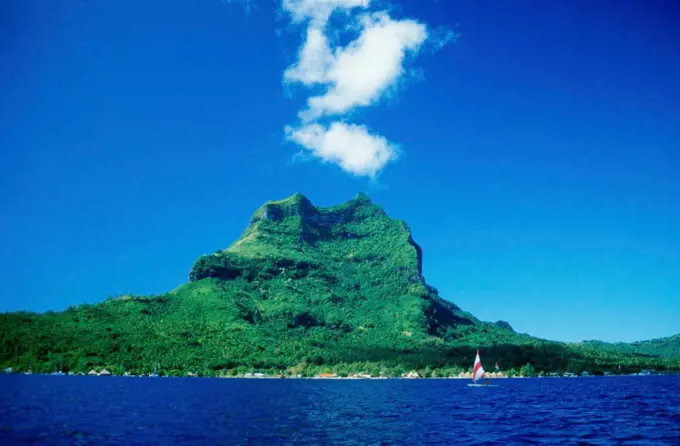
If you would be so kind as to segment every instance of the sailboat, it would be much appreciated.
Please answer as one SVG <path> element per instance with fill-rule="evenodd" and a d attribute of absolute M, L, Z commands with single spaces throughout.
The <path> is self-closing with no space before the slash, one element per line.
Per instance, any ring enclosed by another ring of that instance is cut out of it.
<path fill-rule="evenodd" d="M 153 373 L 148 376 L 150 377 L 157 377 L 159 376 L 157 372 L 157 362 L 158 361 L 154 362 L 154 368 Z"/>
<path fill-rule="evenodd" d="M 486 379 L 486 373 L 482 365 L 478 349 L 476 356 L 473 369 L 473 383 L 467 385 L 470 387 L 495 387 L 498 385 L 489 385 L 487 379 L 487 383 L 483 384 L 478 384 L 477 381 L 481 379 Z"/>

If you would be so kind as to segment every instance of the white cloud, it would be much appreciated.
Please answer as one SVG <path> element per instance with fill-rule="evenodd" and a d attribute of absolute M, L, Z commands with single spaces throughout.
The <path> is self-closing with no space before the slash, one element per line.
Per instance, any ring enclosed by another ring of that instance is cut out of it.
<path fill-rule="evenodd" d="M 299 60 L 295 65 L 287 69 L 284 73 L 284 81 L 291 82 L 297 81 L 309 86 L 316 83 L 322 83 L 326 81 L 328 71 L 332 62 L 332 57 L 327 38 L 321 28 L 314 26 L 310 26 L 307 30 L 307 35 L 305 43 L 300 51 Z"/>
<path fill-rule="evenodd" d="M 298 129 L 286 128 L 287 137 L 311 152 L 315 156 L 326 162 L 336 163 L 344 170 L 356 175 L 374 177 L 388 162 L 397 158 L 397 148 L 384 137 L 371 134 L 364 125 L 348 124 L 341 122 L 334 122 L 327 128 L 317 123 L 306 125 Z"/>
<path fill-rule="evenodd" d="M 373 105 L 392 87 L 396 85 L 405 72 L 404 63 L 408 54 L 416 54 L 428 39 L 428 29 L 426 25 L 410 19 L 394 20 L 386 11 L 374 12 L 360 12 L 355 23 L 347 26 L 345 30 L 358 30 L 358 37 L 344 47 L 334 46 L 328 37 L 331 16 L 339 10 L 349 15 L 356 10 L 364 10 L 370 6 L 370 0 L 283 0 L 283 9 L 289 13 L 294 23 L 308 22 L 305 39 L 298 53 L 298 60 L 284 71 L 284 82 L 289 83 L 299 83 L 307 87 L 325 87 L 323 93 L 307 98 L 307 107 L 297 115 L 303 121 L 297 130 L 287 127 L 287 137 L 325 161 L 335 163 L 348 172 L 373 177 L 390 161 L 396 158 L 395 146 L 382 136 L 370 134 L 364 125 L 348 124 L 338 121 L 326 127 L 315 121 L 325 117 L 345 115 L 357 108 Z M 453 39 L 439 37 L 435 31 L 435 46 L 441 47 Z"/>
<path fill-rule="evenodd" d="M 369 6 L 370 0 L 283 0 L 283 9 L 290 13 L 294 23 L 298 23 L 308 19 L 312 19 L 312 26 L 319 26 L 323 27 L 335 10 L 348 11 L 354 8 L 365 8 Z"/>
<path fill-rule="evenodd" d="M 314 68 L 302 73 L 298 78 L 308 81 L 323 82 L 331 85 L 324 95 L 308 98 L 308 109 L 300 113 L 303 120 L 312 120 L 324 115 L 343 114 L 357 107 L 371 105 L 404 73 L 403 62 L 407 51 L 417 51 L 427 37 L 426 26 L 412 20 L 393 21 L 385 12 L 373 14 L 366 14 L 361 17 L 362 31 L 360 37 L 344 48 L 337 48 L 332 57 L 325 41 L 326 47 L 309 45 L 320 43 L 316 40 L 307 40 L 298 67 Z M 313 47 L 315 51 L 304 52 Z"/>

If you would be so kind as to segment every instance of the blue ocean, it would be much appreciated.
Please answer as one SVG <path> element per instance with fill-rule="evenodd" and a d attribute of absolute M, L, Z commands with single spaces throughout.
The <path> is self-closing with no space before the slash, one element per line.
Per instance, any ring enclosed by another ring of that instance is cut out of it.
<path fill-rule="evenodd" d="M 570 379 L 496 379 L 497 387 L 479 388 L 467 387 L 468 380 L 322 380 L 220 379 L 0 375 L 0 445 L 258 445 L 262 444 L 321 445 L 448 445 L 455 444 L 478 445 L 574 444 L 589 445 L 680 445 L 680 376 L 574 378 Z"/>

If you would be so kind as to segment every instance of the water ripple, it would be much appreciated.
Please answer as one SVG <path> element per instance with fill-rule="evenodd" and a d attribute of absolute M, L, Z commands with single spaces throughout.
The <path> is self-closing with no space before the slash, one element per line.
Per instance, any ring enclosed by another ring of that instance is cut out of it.
<path fill-rule="evenodd" d="M 209 444 L 248 445 L 316 445 L 331 444 L 354 445 L 446 445 L 455 444 L 490 445 L 569 444 L 680 445 L 680 377 L 500 380 L 497 388 L 469 388 L 464 380 L 375 380 L 369 381 L 281 380 L 157 379 L 0 375 L 0 444 L 101 445 L 202 445 Z"/>

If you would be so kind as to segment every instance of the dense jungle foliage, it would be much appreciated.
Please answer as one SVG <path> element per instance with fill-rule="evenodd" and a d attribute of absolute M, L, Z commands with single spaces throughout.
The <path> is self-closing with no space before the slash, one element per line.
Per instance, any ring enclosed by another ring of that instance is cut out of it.
<path fill-rule="evenodd" d="M 599 341 L 586 341 L 584 344 L 609 351 L 627 354 L 632 354 L 654 356 L 661 356 L 671 358 L 680 358 L 680 333 L 669 337 L 646 340 L 630 343 L 610 343 Z"/>
<path fill-rule="evenodd" d="M 426 375 L 446 376 L 470 370 L 477 348 L 489 372 L 497 360 L 504 373 L 531 375 L 541 372 L 633 372 L 645 368 L 668 370 L 680 368 L 677 358 L 661 357 L 652 349 L 619 349 L 591 343 L 571 344 L 551 342 L 514 332 L 508 324 L 483 322 L 444 299 L 422 279 L 422 253 L 405 222 L 394 220 L 362 194 L 342 205 L 316 209 L 304 196 L 297 194 L 285 200 L 268 202 L 256 211 L 242 237 L 227 249 L 198 258 L 190 272 L 189 282 L 166 294 L 155 296 L 119 296 L 95 305 L 79 305 L 62 312 L 33 313 L 23 312 L 0 314 L 0 367 L 13 367 L 15 371 L 51 372 L 56 370 L 83 372 L 105 368 L 114 372 L 150 373 L 158 361 L 160 374 L 233 375 L 253 371 L 275 374 L 354 373 L 393 376 L 415 369 Z M 667 351 L 677 353 L 678 338 Z"/>

